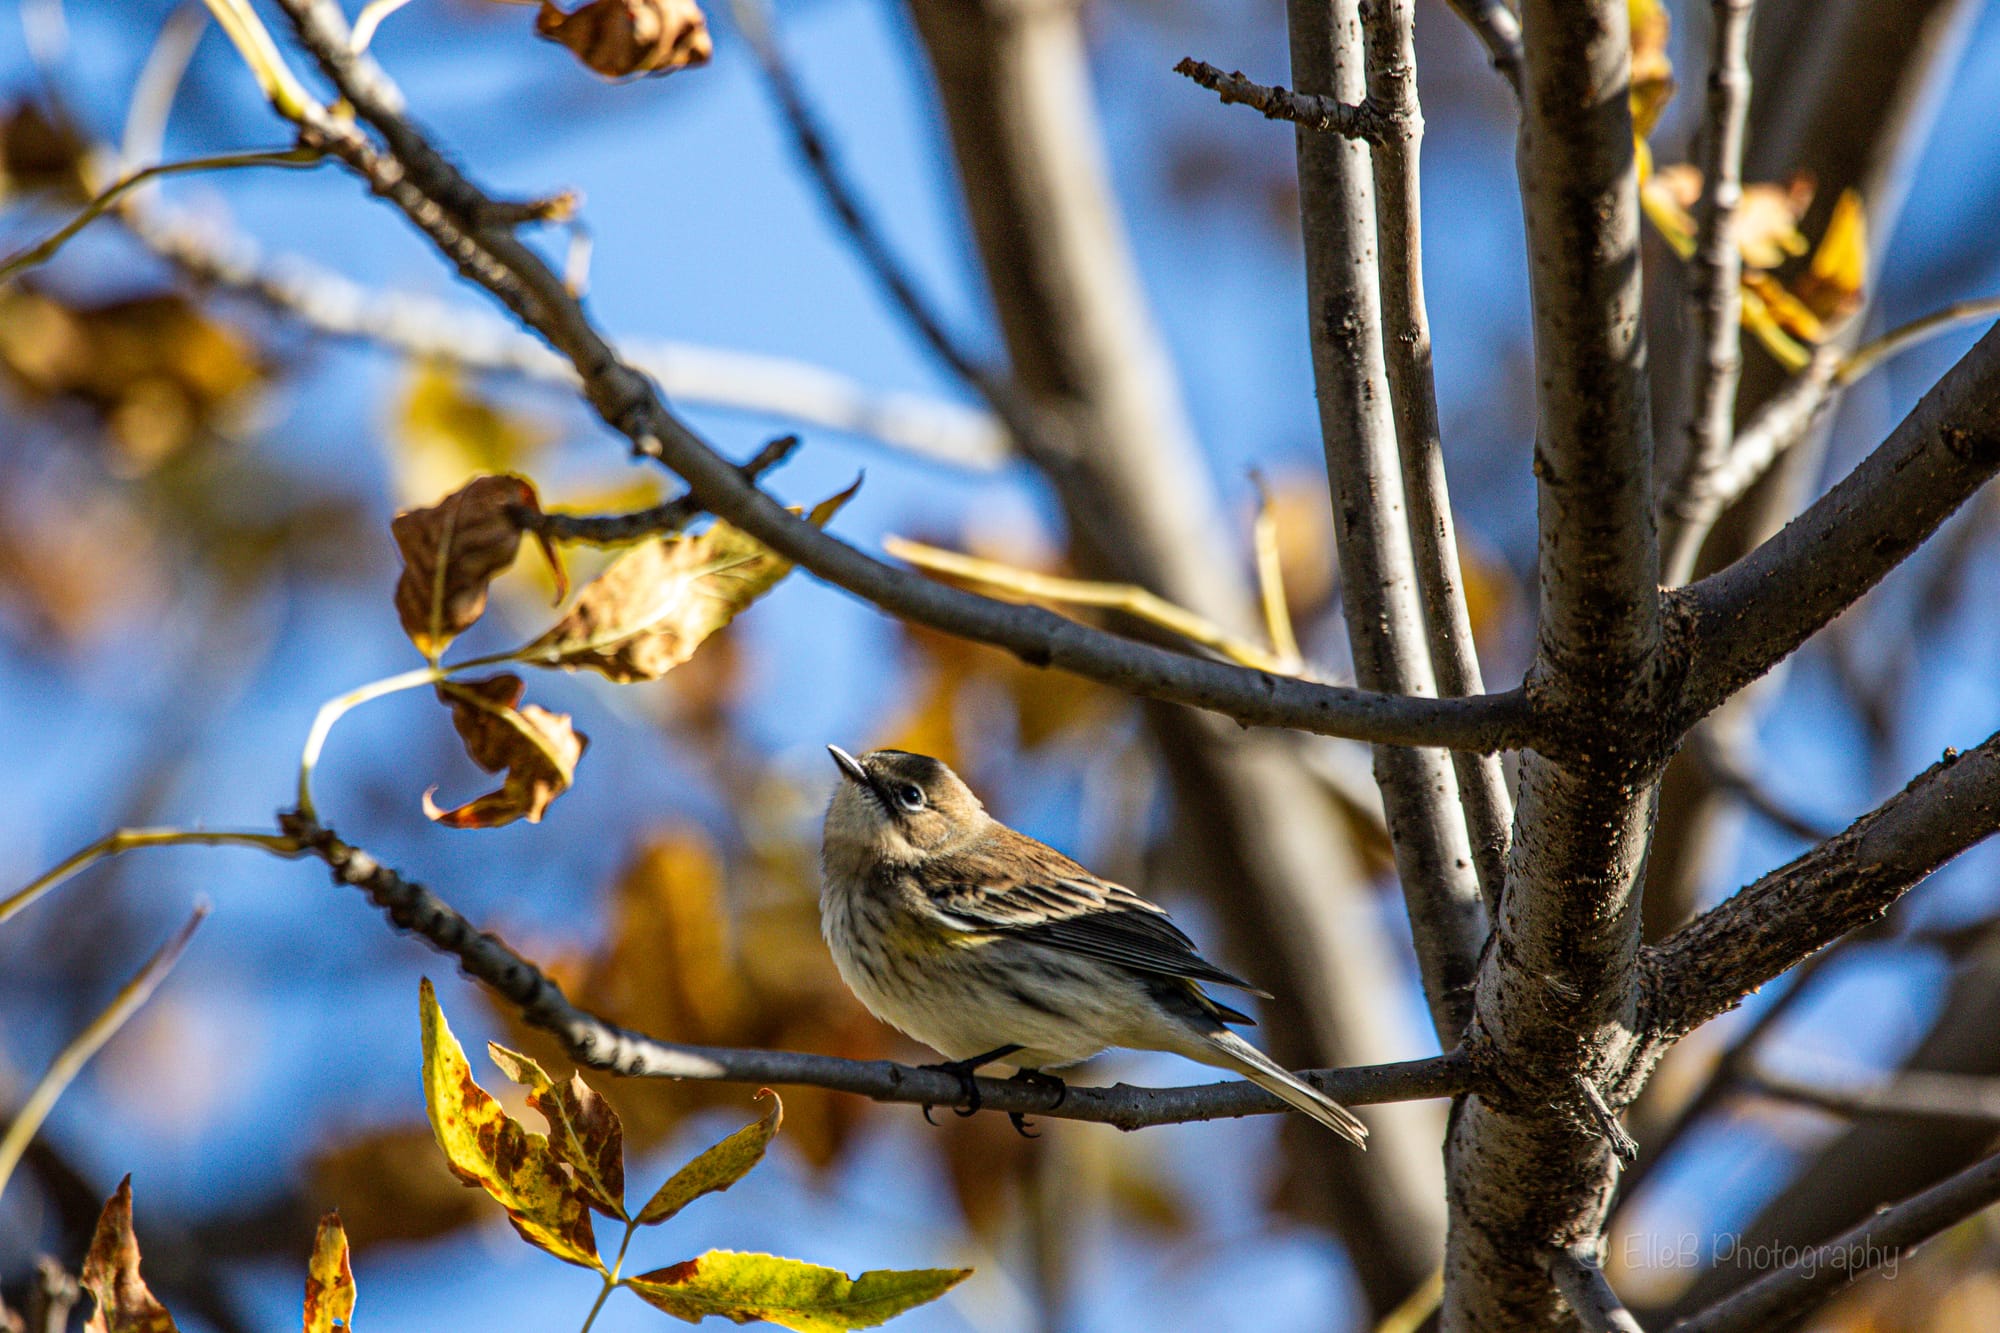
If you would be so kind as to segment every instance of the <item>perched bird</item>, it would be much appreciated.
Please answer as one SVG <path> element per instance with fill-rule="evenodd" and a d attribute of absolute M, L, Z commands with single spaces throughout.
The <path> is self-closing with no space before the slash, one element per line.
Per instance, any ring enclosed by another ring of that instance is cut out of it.
<path fill-rule="evenodd" d="M 975 1068 L 1004 1059 L 1027 1081 L 1062 1087 L 1046 1070 L 1075 1064 L 1111 1047 L 1160 1050 L 1237 1072 L 1357 1145 L 1365 1146 L 1366 1128 L 1347 1110 L 1286 1070 L 1224 1026 L 1254 1021 L 1203 992 L 1201 982 L 1267 995 L 1204 959 L 1163 910 L 1122 886 L 1102 880 L 1062 853 L 995 820 L 951 769 L 933 757 L 881 749 L 857 759 L 838 747 L 828 746 L 843 775 L 824 820 L 822 930 L 845 982 L 875 1016 L 944 1054 L 976 1108 Z"/>

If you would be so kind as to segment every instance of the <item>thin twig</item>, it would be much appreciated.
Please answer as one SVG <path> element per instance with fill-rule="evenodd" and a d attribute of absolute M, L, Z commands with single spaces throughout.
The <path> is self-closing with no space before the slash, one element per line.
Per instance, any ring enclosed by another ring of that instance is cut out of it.
<path fill-rule="evenodd" d="M 1693 732 L 1690 748 L 1712 786 L 1740 801 L 1746 809 L 1785 833 L 1809 843 L 1818 843 L 1835 835 L 1837 831 L 1805 817 L 1768 791 L 1731 747 L 1716 736 L 1711 728 L 1704 724 Z"/>
<path fill-rule="evenodd" d="M 128 174 L 98 193 L 71 219 L 42 241 L 14 253 L 0 263 L 0 284 L 26 270 L 49 260 L 90 223 L 113 208 L 124 195 L 153 180 L 172 175 L 262 166 L 299 168 L 320 165 L 325 155 L 313 149 L 301 148 L 286 150 L 265 150 L 217 155 L 152 165 Z"/>
<path fill-rule="evenodd" d="M 1762 1333 L 1788 1327 L 1822 1306 L 1864 1274 L 1891 1263 L 1927 1239 L 2000 1201 L 2000 1155 L 1986 1158 L 1934 1186 L 1881 1211 L 1800 1256 L 1796 1262 L 1760 1278 L 1699 1313 L 1674 1323 L 1668 1333 Z"/>
<path fill-rule="evenodd" d="M 1938 1071 L 1902 1070 L 1888 1081 L 1871 1086 L 1843 1087 L 1799 1079 L 1757 1065 L 1742 1076 L 1744 1091 L 1810 1106 L 1848 1117 L 1900 1117 L 1967 1120 L 2000 1123 L 2000 1079 Z"/>
<path fill-rule="evenodd" d="M 416 934 L 517 1010 L 524 1021 L 555 1036 L 576 1063 L 627 1077 L 814 1086 L 896 1103 L 959 1106 L 966 1096 L 958 1076 L 939 1070 L 792 1052 L 696 1046 L 659 1041 L 608 1022 L 570 1003 L 556 982 L 492 934 L 483 933 L 427 888 L 400 875 L 297 811 L 280 815 L 281 828 L 329 866 L 337 882 L 361 889 L 399 928 Z M 1283 1111 L 1285 1104 L 1249 1083 L 1223 1083 L 1171 1089 L 1069 1087 L 1064 1093 L 1008 1080 L 976 1079 L 982 1108 L 1110 1124 L 1126 1129 Z M 1307 1071 L 1300 1075 L 1343 1102 L 1358 1104 L 1452 1096 L 1468 1089 L 1474 1077 L 1471 1060 L 1456 1051 L 1430 1059 L 1350 1069 Z"/>
<path fill-rule="evenodd" d="M 1391 130 L 1392 114 L 1371 100 L 1349 105 L 1335 97 L 1292 91 L 1280 85 L 1261 85 L 1249 79 L 1240 71 L 1226 73 L 1209 63 L 1185 57 L 1174 66 L 1174 71 L 1216 94 L 1222 103 L 1252 106 L 1268 119 L 1289 121 L 1305 128 L 1369 142 L 1378 142 Z"/>
<path fill-rule="evenodd" d="M 549 513 L 526 506 L 516 506 L 511 512 L 523 530 L 556 540 L 599 545 L 624 545 L 648 536 L 663 536 L 680 532 L 707 510 L 690 492 L 648 509 L 621 514 L 592 516 Z M 740 469 L 746 481 L 755 483 L 762 475 L 784 462 L 800 444 L 798 435 L 786 435 L 770 441 Z"/>
<path fill-rule="evenodd" d="M 1706 187 L 1697 208 L 1697 236 L 1690 288 L 1697 335 L 1690 343 L 1693 391 L 1685 454 L 1663 505 L 1661 576 L 1667 587 L 1683 583 L 1692 572 L 1712 502 L 1708 478 L 1729 459 L 1742 360 L 1740 342 L 1742 257 L 1736 234 L 1736 216 L 1742 197 L 1742 172 L 1751 90 L 1748 50 L 1754 0 L 1713 0 L 1712 52 L 1700 169 Z"/>
<path fill-rule="evenodd" d="M 1643 1333 L 1642 1327 L 1613 1291 L 1595 1255 L 1581 1246 L 1552 1250 L 1544 1259 L 1550 1277 L 1570 1307 L 1584 1333 Z"/>
<path fill-rule="evenodd" d="M 110 1004 L 64 1047 L 31 1092 L 0 1139 L 0 1194 L 4 1190 L 17 1163 L 59 1098 L 80 1071 L 152 994 L 177 962 L 192 935 L 211 910 L 205 902 L 197 904 L 190 919 L 158 949 L 136 975 L 121 988 Z"/>

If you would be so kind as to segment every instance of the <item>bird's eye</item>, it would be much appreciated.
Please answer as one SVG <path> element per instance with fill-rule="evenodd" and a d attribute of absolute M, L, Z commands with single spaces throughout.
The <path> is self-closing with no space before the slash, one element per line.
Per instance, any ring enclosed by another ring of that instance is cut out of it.
<path fill-rule="evenodd" d="M 905 811 L 914 812 L 922 810 L 926 804 L 922 790 L 914 784 L 905 783 L 896 788 L 895 795 L 898 802 Z"/>

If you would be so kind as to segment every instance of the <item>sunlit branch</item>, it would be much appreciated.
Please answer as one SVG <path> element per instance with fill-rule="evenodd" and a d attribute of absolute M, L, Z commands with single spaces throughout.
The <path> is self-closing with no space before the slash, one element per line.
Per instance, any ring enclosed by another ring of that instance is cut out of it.
<path fill-rule="evenodd" d="M 1178 62 L 1173 70 L 1216 94 L 1222 103 L 1250 106 L 1271 120 L 1283 120 L 1314 130 L 1360 140 L 1378 141 L 1389 129 L 1390 113 L 1370 100 L 1348 105 L 1335 97 L 1294 91 L 1279 85 L 1259 85 L 1239 71 L 1226 73 L 1214 65 L 1189 57 Z"/>

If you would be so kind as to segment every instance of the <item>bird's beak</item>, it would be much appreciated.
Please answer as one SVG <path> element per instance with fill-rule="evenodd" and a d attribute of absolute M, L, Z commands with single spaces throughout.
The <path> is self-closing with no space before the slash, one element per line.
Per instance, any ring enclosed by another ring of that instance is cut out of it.
<path fill-rule="evenodd" d="M 828 745 L 828 749 L 833 759 L 847 778 L 866 787 L 873 788 L 868 772 L 859 761 L 846 751 L 837 745 Z"/>

